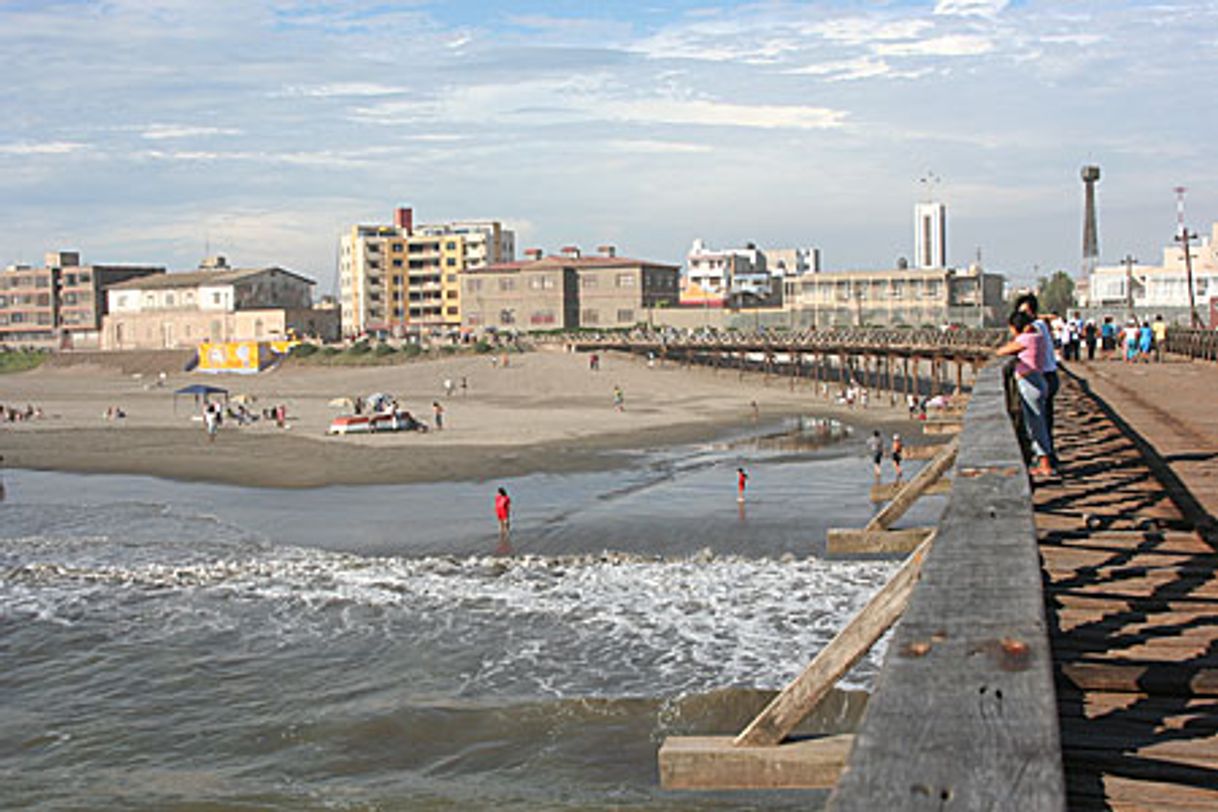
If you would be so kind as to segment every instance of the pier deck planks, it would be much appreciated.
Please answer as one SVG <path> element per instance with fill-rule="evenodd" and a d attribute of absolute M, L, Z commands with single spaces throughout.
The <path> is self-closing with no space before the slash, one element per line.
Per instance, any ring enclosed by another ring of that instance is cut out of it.
<path fill-rule="evenodd" d="M 1148 439 L 1135 434 L 1119 417 L 1121 402 L 1108 408 L 1065 374 L 1057 408 L 1058 450 L 1067 473 L 1064 482 L 1037 489 L 1034 496 L 1055 667 L 1064 761 L 1070 809 L 1163 810 L 1218 809 L 1218 568 L 1218 551 L 1205 531 L 1205 516 L 1155 453 Z"/>

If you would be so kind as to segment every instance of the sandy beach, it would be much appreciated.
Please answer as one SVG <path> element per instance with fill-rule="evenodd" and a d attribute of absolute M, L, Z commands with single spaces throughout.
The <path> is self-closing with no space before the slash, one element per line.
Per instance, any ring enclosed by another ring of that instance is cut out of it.
<path fill-rule="evenodd" d="M 907 423 L 904 408 L 876 395 L 868 409 L 846 410 L 827 401 L 811 382 L 791 386 L 784 378 L 670 365 L 650 368 L 643 359 L 613 354 L 602 357 L 600 371 L 589 370 L 588 357 L 552 349 L 511 355 L 508 366 L 493 365 L 489 356 L 464 355 L 377 367 L 328 367 L 290 364 L 255 376 L 216 376 L 169 371 L 162 386 L 155 372 L 132 375 L 109 363 L 59 364 L 0 378 L 0 404 L 41 407 L 44 418 L 0 425 L 0 451 L 8 467 L 44 470 L 126 473 L 254 486 L 283 487 L 484 479 L 543 471 L 591 470 L 621 464 L 624 451 L 713 438 L 730 431 L 801 414 L 841 416 L 858 425 Z M 379 391 L 395 396 L 402 407 L 431 424 L 433 400 L 443 403 L 445 430 L 328 437 L 325 431 L 332 418 L 344 411 L 329 404 L 337 398 L 369 395 Z M 253 399 L 253 411 L 282 402 L 288 408 L 288 428 L 281 429 L 266 419 L 242 428 L 227 420 L 214 443 L 208 443 L 194 399 L 173 392 L 194 382 L 216 385 Z M 104 414 L 113 405 L 125 411 L 125 419 L 108 421 Z M 624 410 L 613 408 L 613 387 L 624 392 Z M 452 398 L 445 395 L 444 380 L 457 384 Z"/>

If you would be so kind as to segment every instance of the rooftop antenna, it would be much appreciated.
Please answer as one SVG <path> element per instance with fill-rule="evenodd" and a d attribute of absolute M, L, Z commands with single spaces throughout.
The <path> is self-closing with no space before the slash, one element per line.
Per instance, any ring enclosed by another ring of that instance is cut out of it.
<path fill-rule="evenodd" d="M 919 180 L 924 190 L 925 198 L 929 201 L 933 201 L 936 196 L 936 190 L 941 182 L 941 178 L 929 168 Z"/>

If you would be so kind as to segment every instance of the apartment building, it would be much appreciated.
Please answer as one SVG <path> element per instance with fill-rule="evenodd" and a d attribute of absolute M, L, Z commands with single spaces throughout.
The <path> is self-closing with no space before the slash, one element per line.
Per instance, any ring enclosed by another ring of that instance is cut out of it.
<path fill-rule="evenodd" d="M 201 342 L 215 342 L 284 339 L 290 334 L 334 340 L 339 337 L 338 311 L 332 308 L 315 308 L 312 303 L 313 280 L 282 268 L 233 269 L 221 257 L 194 271 L 156 274 L 113 285 L 108 291 L 108 313 L 104 320 L 102 348 L 116 350 L 196 347 Z"/>
<path fill-rule="evenodd" d="M 127 265 L 82 265 L 78 251 L 59 251 L 46 254 L 43 267 L 12 265 L 0 273 L 0 343 L 57 348 L 98 348 L 107 303 L 106 292 L 110 286 L 132 278 L 165 272 L 163 267 Z"/>
<path fill-rule="evenodd" d="M 970 326 L 1002 326 L 1004 319 L 1002 290 L 1004 281 L 1002 275 L 988 273 L 975 265 L 967 269 L 898 267 L 893 269 L 832 271 L 806 274 L 785 281 L 784 307 L 790 311 L 790 323 L 801 327 L 890 326 L 938 326 L 946 323 Z"/>
<path fill-rule="evenodd" d="M 629 327 L 648 320 L 652 309 L 677 305 L 679 298 L 679 266 L 617 256 L 613 246 L 600 246 L 596 256 L 583 256 L 577 247 L 568 246 L 558 255 L 545 256 L 533 249 L 525 261 L 489 265 L 485 268 L 469 270 L 461 275 L 463 311 L 462 326 L 470 330 L 513 329 L 523 332 L 552 329 Z"/>
<path fill-rule="evenodd" d="M 515 259 L 514 233 L 495 221 L 461 221 L 429 225 L 415 225 L 411 208 L 398 208 L 392 225 L 355 225 L 340 241 L 340 299 L 344 334 L 402 335 L 415 330 L 458 326 L 462 323 L 460 272 Z"/>
<path fill-rule="evenodd" d="M 712 249 L 701 239 L 695 239 L 686 258 L 686 277 L 679 301 L 684 305 L 717 307 L 739 302 L 743 299 L 758 301 L 768 299 L 772 292 L 771 277 L 767 270 L 766 254 L 751 243 L 742 248 Z"/>

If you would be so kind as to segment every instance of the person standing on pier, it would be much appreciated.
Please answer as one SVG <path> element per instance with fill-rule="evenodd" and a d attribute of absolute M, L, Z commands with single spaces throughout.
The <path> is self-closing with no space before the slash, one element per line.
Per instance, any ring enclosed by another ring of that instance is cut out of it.
<path fill-rule="evenodd" d="M 1041 337 L 1041 356 L 1038 368 L 1045 381 L 1047 393 L 1044 408 L 1043 419 L 1045 430 L 1049 443 L 1048 448 L 1049 464 L 1056 469 L 1058 462 L 1053 451 L 1054 407 L 1054 400 L 1059 389 L 1060 384 L 1052 334 L 1048 326 L 1038 315 L 1038 301 L 1035 294 L 1028 293 L 1016 299 L 1016 310 L 1021 311 L 1032 318 L 1033 324 Z"/>
<path fill-rule="evenodd" d="M 1056 471 L 1052 459 L 1052 446 L 1045 422 L 1048 387 L 1043 371 L 1039 367 L 1043 359 L 1043 335 L 1035 325 L 1035 319 L 1020 308 L 1011 315 L 1010 322 L 1013 339 L 996 351 L 999 356 L 1016 356 L 1015 375 L 1020 397 L 1024 424 L 1034 453 L 1038 458 L 1036 466 L 1028 471 L 1032 476 L 1056 476 Z"/>

